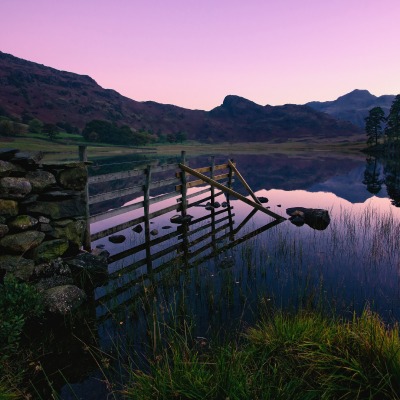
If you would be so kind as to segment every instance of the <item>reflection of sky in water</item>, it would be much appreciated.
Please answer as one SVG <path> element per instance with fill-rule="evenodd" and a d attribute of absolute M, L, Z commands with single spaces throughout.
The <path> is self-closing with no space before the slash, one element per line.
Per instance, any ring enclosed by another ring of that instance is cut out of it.
<path fill-rule="evenodd" d="M 192 246 L 190 250 L 194 252 L 206 244 L 204 251 L 190 261 L 191 266 L 203 257 L 210 257 L 192 268 L 182 272 L 175 263 L 152 279 L 140 283 L 140 277 L 146 273 L 146 265 L 115 278 L 103 287 L 96 289 L 96 298 L 112 293 L 114 289 L 137 279 L 135 284 L 97 308 L 99 336 L 102 348 L 106 351 L 111 348 L 116 335 L 133 340 L 135 350 L 144 351 L 141 342 L 145 339 L 147 328 L 145 319 L 150 311 L 142 306 L 147 300 L 159 309 L 177 313 L 178 304 L 184 303 L 186 315 L 194 318 L 196 335 L 207 337 L 216 332 L 252 323 L 260 304 L 289 308 L 300 305 L 316 307 L 324 302 L 341 314 L 350 317 L 353 310 L 361 312 L 367 303 L 389 322 L 400 319 L 400 256 L 398 250 L 398 238 L 400 234 L 400 208 L 392 207 L 384 189 L 376 196 L 368 192 L 362 183 L 364 162 L 351 163 L 352 168 L 330 174 L 320 170 L 308 160 L 300 160 L 303 168 L 310 168 L 324 178 L 300 183 L 283 183 L 272 189 L 271 178 L 281 179 L 280 173 L 267 172 L 260 168 L 250 175 L 247 169 L 239 166 L 246 166 L 246 158 L 238 161 L 238 167 L 245 179 L 251 175 L 250 186 L 255 190 L 258 197 L 268 197 L 270 210 L 286 218 L 286 208 L 299 207 L 328 209 L 332 221 L 324 231 L 315 230 L 306 225 L 298 227 L 286 221 L 230 248 L 229 226 L 214 236 Z M 107 238 L 99 239 L 92 246 L 103 245 L 113 255 L 144 243 L 144 232 L 137 234 L 130 228 L 118 233 L 126 236 L 125 243 L 113 244 Z M 153 219 L 149 229 L 158 229 L 158 234 L 153 239 L 175 232 L 179 228 L 169 220 L 177 211 Z M 273 218 L 258 211 L 234 237 L 238 239 L 271 222 Z M 144 211 L 139 209 L 92 225 L 92 233 L 141 216 Z M 249 206 L 231 198 L 234 227 L 238 227 L 253 209 Z M 133 255 L 110 264 L 109 271 L 114 272 L 144 258 L 146 253 L 142 250 Z M 153 261 L 154 270 L 178 256 L 178 250 Z M 180 240 L 175 236 L 152 248 L 152 254 L 175 244 Z M 203 207 L 188 208 L 188 213 L 196 219 L 211 213 Z M 174 198 L 150 206 L 150 212 L 166 207 L 177 202 Z M 209 219 L 189 227 L 191 231 L 210 223 Z M 118 307 L 112 318 L 101 317 L 113 307 Z M 143 301 L 143 287 L 149 288 L 153 282 L 156 288 L 154 293 L 145 291 Z M 204 231 L 188 237 L 191 243 L 203 235 Z M 216 255 L 212 254 L 213 246 L 224 250 Z M 235 182 L 234 189 L 244 193 L 239 182 Z M 216 200 L 222 203 L 226 197 L 221 194 Z M 296 166 L 291 163 L 291 174 L 295 174 Z M 397 230 L 397 237 L 390 234 L 391 228 Z M 263 159 L 254 158 L 254 162 L 262 164 Z M 139 198 L 126 203 L 127 205 L 143 199 Z M 202 189 L 189 189 L 189 194 Z M 225 219 L 216 228 L 229 222 Z M 288 185 L 297 190 L 287 190 Z M 226 212 L 216 218 L 227 216 Z M 329 160 L 320 165 L 325 167 Z"/>

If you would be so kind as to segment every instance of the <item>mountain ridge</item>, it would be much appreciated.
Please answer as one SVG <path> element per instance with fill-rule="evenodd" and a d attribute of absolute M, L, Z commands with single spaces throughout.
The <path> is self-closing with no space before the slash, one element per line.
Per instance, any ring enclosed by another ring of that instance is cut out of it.
<path fill-rule="evenodd" d="M 128 98 L 111 89 L 104 89 L 91 77 L 59 70 L 18 58 L 0 51 L 0 110 L 3 114 L 25 121 L 35 118 L 47 123 L 68 123 L 81 131 L 88 122 L 95 119 L 104 120 L 120 125 L 127 125 L 135 132 L 145 131 L 156 137 L 184 131 L 188 139 L 192 139 L 209 142 L 220 141 L 256 141 L 275 140 L 282 141 L 302 135 L 322 138 L 362 134 L 361 130 L 350 123 L 341 121 L 305 105 L 262 106 L 240 96 L 230 95 L 226 96 L 222 104 L 209 111 L 186 109 L 175 105 L 158 103 L 153 101 L 139 102 Z"/>
<path fill-rule="evenodd" d="M 365 119 L 368 115 L 370 109 L 378 106 L 382 108 L 386 115 L 388 114 L 391 105 L 396 95 L 388 95 L 376 96 L 372 94 L 367 90 L 356 89 L 346 94 L 339 97 L 336 100 L 323 102 L 315 101 L 304 104 L 318 111 L 324 112 L 336 118 L 344 121 L 348 121 L 361 128 L 364 128 L 365 124 Z"/>

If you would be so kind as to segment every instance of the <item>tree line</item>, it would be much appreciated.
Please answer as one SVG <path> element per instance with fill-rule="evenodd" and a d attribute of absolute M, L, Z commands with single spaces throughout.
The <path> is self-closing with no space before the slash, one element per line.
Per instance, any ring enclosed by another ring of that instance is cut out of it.
<path fill-rule="evenodd" d="M 369 115 L 365 119 L 365 131 L 367 135 L 367 143 L 369 147 L 378 147 L 382 144 L 383 149 L 393 149 L 398 147 L 400 143 L 400 94 L 395 97 L 390 109 L 387 117 L 382 108 L 378 106 L 373 108 L 369 111 Z"/>

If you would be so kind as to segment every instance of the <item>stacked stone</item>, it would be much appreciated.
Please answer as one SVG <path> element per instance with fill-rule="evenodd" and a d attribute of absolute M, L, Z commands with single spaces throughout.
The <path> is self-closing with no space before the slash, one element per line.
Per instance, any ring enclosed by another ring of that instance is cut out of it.
<path fill-rule="evenodd" d="M 85 187 L 87 180 L 87 170 L 85 164 L 81 162 L 58 164 L 40 164 L 42 153 L 24 153 L 14 149 L 0 149 L 0 269 L 1 275 L 10 274 L 23 281 L 30 281 L 37 265 L 51 261 L 61 256 L 71 256 L 77 254 L 81 246 L 86 225 L 85 210 Z"/>

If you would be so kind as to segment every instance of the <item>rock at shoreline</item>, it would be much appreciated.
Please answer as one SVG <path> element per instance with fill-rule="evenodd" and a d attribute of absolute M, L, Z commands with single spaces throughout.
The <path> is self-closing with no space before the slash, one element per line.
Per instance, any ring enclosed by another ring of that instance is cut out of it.
<path fill-rule="evenodd" d="M 288 208 L 285 212 L 290 216 L 289 220 L 294 224 L 301 227 L 304 223 L 308 225 L 312 228 L 318 230 L 323 230 L 327 228 L 330 222 L 330 218 L 328 210 L 310 208 L 298 207 Z"/>

